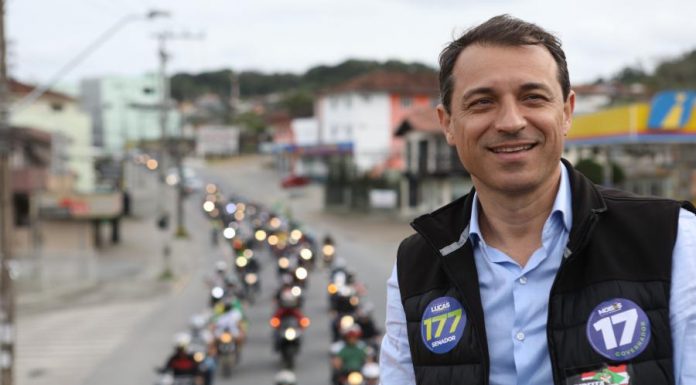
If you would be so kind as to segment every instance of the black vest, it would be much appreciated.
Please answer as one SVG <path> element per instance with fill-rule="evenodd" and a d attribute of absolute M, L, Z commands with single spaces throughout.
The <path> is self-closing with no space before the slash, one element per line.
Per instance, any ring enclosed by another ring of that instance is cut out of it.
<path fill-rule="evenodd" d="M 573 200 L 573 223 L 563 260 L 550 293 L 547 337 L 555 385 L 580 383 L 580 375 L 609 366 L 626 365 L 632 384 L 674 384 L 669 310 L 672 252 L 675 241 L 680 207 L 696 211 L 690 204 L 665 199 L 636 197 L 622 192 L 598 188 L 564 161 L 568 169 Z M 412 224 L 417 233 L 404 240 L 400 245 L 397 258 L 397 271 L 401 297 L 407 322 L 409 342 L 417 385 L 488 384 L 489 360 L 485 326 L 473 250 L 467 236 L 473 196 L 473 192 L 430 214 L 419 217 Z M 632 359 L 609 359 L 594 351 L 586 335 L 588 317 L 599 304 L 616 298 L 626 299 L 638 305 L 649 318 L 651 336 L 644 351 Z M 454 297 L 461 305 L 468 318 L 463 333 L 452 350 L 443 354 L 435 354 L 425 346 L 421 330 L 423 316 L 432 300 L 445 296 Z"/>

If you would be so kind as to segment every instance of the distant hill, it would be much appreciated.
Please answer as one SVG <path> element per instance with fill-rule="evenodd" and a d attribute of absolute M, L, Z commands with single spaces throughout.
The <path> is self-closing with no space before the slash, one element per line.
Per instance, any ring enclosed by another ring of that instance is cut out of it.
<path fill-rule="evenodd" d="M 696 89 L 696 50 L 693 50 L 678 57 L 666 60 L 657 65 L 653 72 L 649 72 L 638 66 L 630 66 L 626 67 L 613 76 L 611 80 L 628 85 L 638 83 L 645 85 L 653 92 L 668 89 Z"/>
<path fill-rule="evenodd" d="M 409 63 L 393 60 L 382 62 L 367 60 L 350 59 L 333 66 L 323 65 L 312 67 L 303 74 L 281 73 L 274 73 L 268 74 L 256 71 L 244 71 L 237 73 L 241 98 L 247 98 L 279 93 L 313 92 L 339 83 L 359 75 L 379 69 L 407 71 L 435 71 L 435 69 L 419 63 Z M 191 100 L 205 93 L 215 93 L 226 99 L 230 96 L 233 70 L 228 69 L 223 70 L 193 74 L 182 73 L 176 74 L 171 78 L 171 89 L 172 95 L 177 101 Z"/>

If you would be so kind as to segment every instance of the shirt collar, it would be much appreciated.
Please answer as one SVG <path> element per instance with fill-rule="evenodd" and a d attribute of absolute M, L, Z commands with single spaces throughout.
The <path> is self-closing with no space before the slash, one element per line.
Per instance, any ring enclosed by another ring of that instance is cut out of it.
<path fill-rule="evenodd" d="M 561 163 L 561 178 L 559 187 L 549 218 L 556 216 L 560 216 L 561 221 L 565 227 L 565 231 L 570 232 L 572 224 L 572 199 L 568 171 L 565 166 Z M 475 246 L 482 238 L 478 220 L 479 216 L 478 199 L 477 192 L 474 192 L 470 222 L 468 228 L 464 230 L 468 232 L 468 236 Z M 466 238 L 465 234 L 462 234 L 462 238 Z"/>

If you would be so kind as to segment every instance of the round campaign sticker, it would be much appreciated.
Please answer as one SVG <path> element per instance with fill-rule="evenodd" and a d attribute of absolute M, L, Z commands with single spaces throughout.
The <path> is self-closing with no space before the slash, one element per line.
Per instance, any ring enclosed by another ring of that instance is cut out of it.
<path fill-rule="evenodd" d="M 599 304 L 592 312 L 587 322 L 587 338 L 595 351 L 606 358 L 617 361 L 626 361 L 634 358 L 643 352 L 649 343 L 651 336 L 650 322 L 645 312 L 636 304 L 628 299 L 616 298 Z"/>
<path fill-rule="evenodd" d="M 466 315 L 461 304 L 452 297 L 447 296 L 437 298 L 430 302 L 422 316 L 421 325 L 421 333 L 423 342 L 428 349 L 437 354 L 441 354 L 446 353 L 453 349 L 461 338 L 466 322 Z"/>

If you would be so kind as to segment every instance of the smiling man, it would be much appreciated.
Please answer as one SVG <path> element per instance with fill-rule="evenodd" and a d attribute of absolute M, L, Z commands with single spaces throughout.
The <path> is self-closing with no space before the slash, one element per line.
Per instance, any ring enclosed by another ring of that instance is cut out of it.
<path fill-rule="evenodd" d="M 561 158 L 565 136 L 570 128 L 575 101 L 570 85 L 565 55 L 558 38 L 537 26 L 503 14 L 471 29 L 447 46 L 441 54 L 439 119 L 448 143 L 456 147 L 461 162 L 469 172 L 475 187 L 469 194 L 411 223 L 417 233 L 401 242 L 394 271 L 388 282 L 387 331 L 381 347 L 382 385 L 433 384 L 595 384 L 597 373 L 609 373 L 623 384 L 696 384 L 696 283 L 696 209 L 688 203 L 663 199 L 639 197 L 595 186 Z"/>

